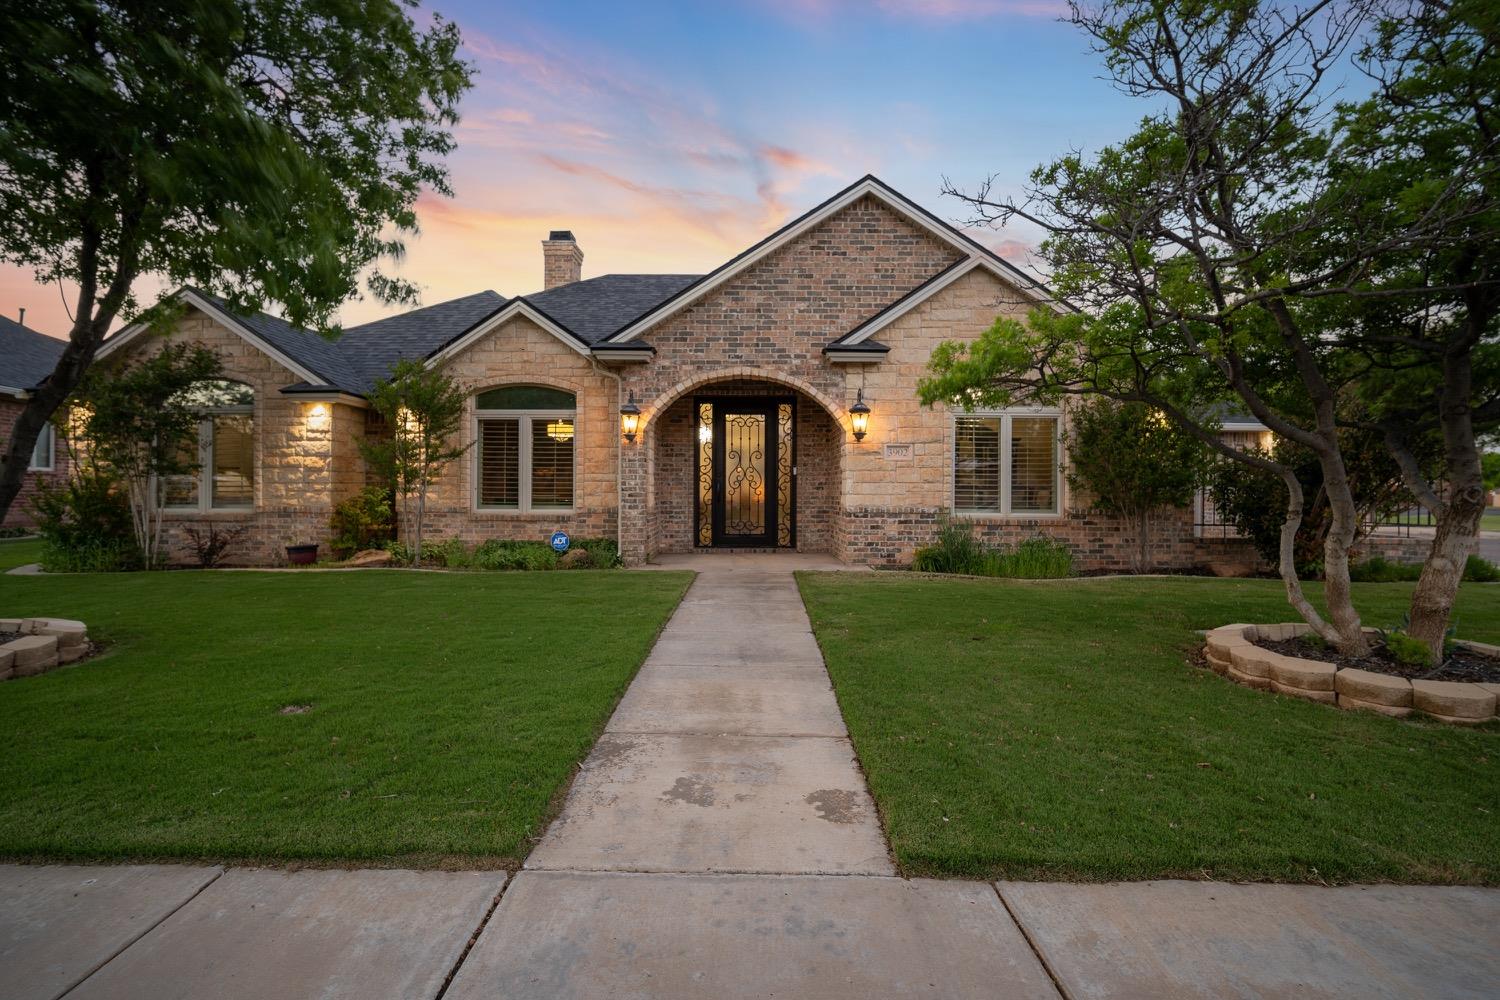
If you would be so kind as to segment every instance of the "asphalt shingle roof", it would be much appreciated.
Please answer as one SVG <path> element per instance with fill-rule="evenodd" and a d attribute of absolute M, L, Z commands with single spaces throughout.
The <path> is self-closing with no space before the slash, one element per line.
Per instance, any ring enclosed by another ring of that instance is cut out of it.
<path fill-rule="evenodd" d="M 23 390 L 33 389 L 52 372 L 65 347 L 65 342 L 38 332 L 7 318 L 0 317 L 0 386 Z"/>
<path fill-rule="evenodd" d="M 259 337 L 319 378 L 317 383 L 297 383 L 302 389 L 321 384 L 363 395 L 401 359 L 428 357 L 513 301 L 489 290 L 346 329 L 333 341 L 264 313 L 232 314 Z M 697 280 L 696 275 L 614 274 L 580 281 L 523 297 L 528 302 L 587 345 L 596 343 Z M 229 312 L 223 299 L 193 290 Z"/>
<path fill-rule="evenodd" d="M 597 343 L 696 281 L 699 275 L 671 274 L 610 274 L 564 285 L 545 291 L 524 296 L 526 300 L 589 344 Z"/>

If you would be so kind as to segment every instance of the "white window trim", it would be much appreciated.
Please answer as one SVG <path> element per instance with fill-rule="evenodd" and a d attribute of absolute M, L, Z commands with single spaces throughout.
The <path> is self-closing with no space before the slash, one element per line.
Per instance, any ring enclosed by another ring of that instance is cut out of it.
<path fill-rule="evenodd" d="M 46 434 L 47 448 L 47 461 L 45 465 L 34 464 L 36 455 L 35 446 L 28 467 L 28 472 L 53 472 L 56 468 L 56 440 L 55 427 L 49 422 L 44 424 L 38 436 L 38 444 L 42 441 L 42 434 Z"/>
<path fill-rule="evenodd" d="M 247 415 L 251 416 L 253 436 L 255 423 L 254 409 L 253 405 L 218 407 L 201 412 L 198 427 L 199 468 L 195 474 L 198 488 L 198 502 L 190 505 L 168 505 L 164 503 L 162 509 L 170 513 L 185 513 L 250 512 L 255 509 L 254 495 L 249 504 L 213 505 L 213 417 L 225 415 Z M 254 446 L 252 437 L 252 472 L 254 472 Z"/>
<path fill-rule="evenodd" d="M 965 411 L 960 409 L 952 412 L 950 445 L 948 450 L 950 506 L 956 516 L 967 519 L 1056 520 L 1065 517 L 1064 478 L 1062 474 L 1063 457 L 1063 411 L 1054 407 L 1022 407 L 1016 408 Z M 956 458 L 957 424 L 960 418 L 1000 418 L 1000 506 L 999 510 L 958 508 L 956 504 Z M 1054 487 L 1055 509 L 1051 511 L 1012 510 L 1012 471 L 1011 419 L 1015 417 L 1045 417 L 1054 419 Z"/>
<path fill-rule="evenodd" d="M 472 491 L 472 511 L 477 514 L 507 516 L 544 514 L 570 515 L 576 512 L 578 484 L 577 472 L 580 426 L 575 410 L 555 409 L 536 410 L 528 409 L 476 409 L 471 426 L 473 458 L 471 464 Z M 533 508 L 531 504 L 532 476 L 532 439 L 530 422 L 563 419 L 572 421 L 574 430 L 572 456 L 573 503 L 566 507 L 547 507 Z M 480 504 L 482 453 L 480 431 L 481 422 L 493 419 L 517 419 L 520 425 L 518 429 L 518 503 L 514 508 Z"/>

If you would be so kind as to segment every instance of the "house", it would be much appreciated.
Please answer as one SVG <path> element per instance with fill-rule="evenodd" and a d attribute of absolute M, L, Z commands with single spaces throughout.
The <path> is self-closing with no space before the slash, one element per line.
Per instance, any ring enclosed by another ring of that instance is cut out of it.
<path fill-rule="evenodd" d="M 16 421 L 25 406 L 31 391 L 51 374 L 65 347 L 64 342 L 26 327 L 23 323 L 0 317 L 0 439 L 8 441 Z M 69 457 L 50 424 L 44 427 L 36 442 L 21 491 L 0 524 L 3 529 L 29 528 L 34 524 L 29 504 L 40 481 L 54 485 L 66 479 Z"/>
<path fill-rule="evenodd" d="M 471 450 L 431 490 L 427 531 L 432 537 L 546 539 L 557 528 L 581 536 L 617 536 L 627 563 L 640 564 L 662 553 L 726 547 L 830 552 L 851 563 L 904 566 L 949 513 L 968 519 L 991 541 L 1016 540 L 1040 532 L 1068 542 L 1083 568 L 1126 567 L 1131 543 L 1120 525 L 1084 512 L 1070 497 L 1063 468 L 1063 413 L 1048 407 L 971 414 L 919 404 L 915 390 L 933 348 L 943 340 L 975 338 L 1001 315 L 1022 317 L 1034 307 L 1060 308 L 1039 283 L 875 178 L 866 176 L 707 274 L 614 274 L 583 278 L 583 250 L 571 231 L 555 230 L 542 242 L 544 290 L 510 299 L 489 290 L 346 330 L 335 343 L 266 315 L 233 315 L 224 303 L 190 288 L 178 292 L 187 313 L 166 338 L 203 343 L 220 353 L 228 380 L 203 408 L 201 474 L 168 484 L 168 550 L 185 559 L 184 528 L 209 522 L 251 526 L 234 558 L 255 564 L 280 561 L 283 545 L 327 540 L 330 509 L 369 482 L 356 442 L 382 429 L 363 397 L 399 357 L 445 366 L 472 394 L 462 433 Z M 1167 565 L 1191 566 L 1206 559 L 1186 509 L 1159 546 Z M 152 349 L 162 338 L 132 326 L 107 340 L 99 355 L 106 364 Z"/>

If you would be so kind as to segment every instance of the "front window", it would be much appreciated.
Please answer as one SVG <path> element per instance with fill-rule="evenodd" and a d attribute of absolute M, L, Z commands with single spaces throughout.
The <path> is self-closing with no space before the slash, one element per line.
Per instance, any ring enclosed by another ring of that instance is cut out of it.
<path fill-rule="evenodd" d="M 45 423 L 37 437 L 29 464 L 29 471 L 53 471 L 55 460 L 55 433 L 52 423 Z"/>
<path fill-rule="evenodd" d="M 522 511 L 571 510 L 574 503 L 574 459 L 576 424 L 576 399 L 572 393 L 541 386 L 506 386 L 476 395 L 476 507 L 483 509 Z"/>
<path fill-rule="evenodd" d="M 253 390 L 245 384 L 223 380 L 200 382 L 178 399 L 198 413 L 199 419 L 196 435 L 183 443 L 183 459 L 198 466 L 195 473 L 162 477 L 162 503 L 168 508 L 182 510 L 231 510 L 252 508 L 254 500 L 253 441 Z"/>
<path fill-rule="evenodd" d="M 1058 459 L 1060 418 L 1059 414 L 1024 411 L 983 414 L 961 414 L 955 415 L 954 508 L 961 513 L 992 513 L 1021 515 L 1054 514 L 1060 513 L 1059 463 Z"/>

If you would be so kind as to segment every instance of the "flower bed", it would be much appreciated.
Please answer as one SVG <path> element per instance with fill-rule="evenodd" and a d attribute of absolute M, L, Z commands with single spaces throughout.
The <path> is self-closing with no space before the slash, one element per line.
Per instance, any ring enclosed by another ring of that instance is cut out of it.
<path fill-rule="evenodd" d="M 44 618 L 0 619 L 0 680 L 33 676 L 80 659 L 90 650 L 86 627 L 82 622 L 66 619 Z"/>
<path fill-rule="evenodd" d="M 1246 686 L 1286 694 L 1349 709 L 1363 709 L 1403 718 L 1416 711 L 1449 723 L 1478 724 L 1496 717 L 1500 684 L 1413 679 L 1292 656 L 1256 644 L 1262 641 L 1279 642 L 1310 634 L 1311 628 L 1303 622 L 1266 625 L 1232 624 L 1209 631 L 1205 647 L 1206 660 L 1214 671 Z M 1465 648 L 1487 656 L 1500 656 L 1500 647 L 1463 641 Z"/>

